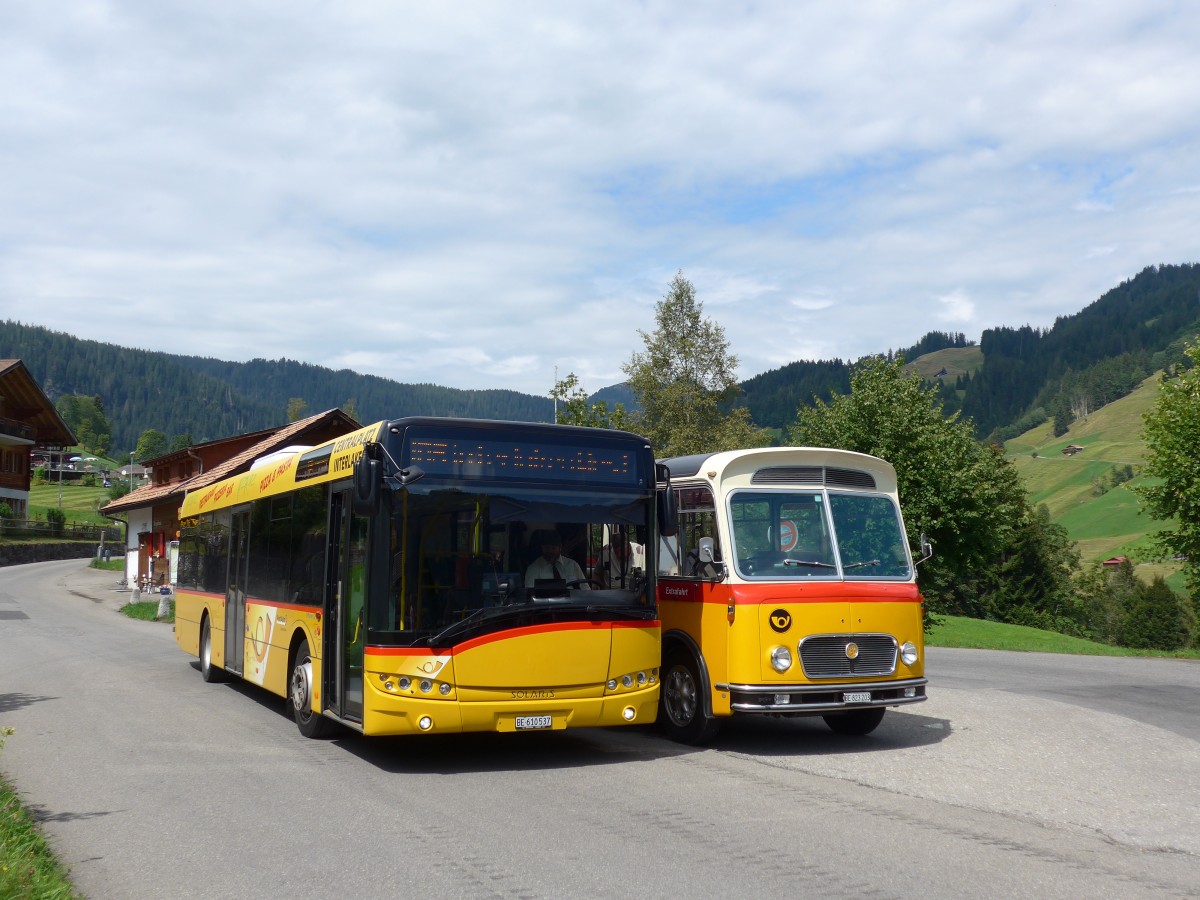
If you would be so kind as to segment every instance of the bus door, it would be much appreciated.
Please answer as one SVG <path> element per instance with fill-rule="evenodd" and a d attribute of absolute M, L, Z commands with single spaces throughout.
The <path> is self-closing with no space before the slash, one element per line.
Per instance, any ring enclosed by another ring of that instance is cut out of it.
<path fill-rule="evenodd" d="M 338 490 L 331 495 L 329 573 L 327 622 L 333 625 L 324 632 L 325 706 L 342 718 L 358 722 L 362 721 L 367 567 L 367 541 L 368 519 L 351 513 L 350 490 Z"/>
<path fill-rule="evenodd" d="M 249 508 L 232 512 L 230 528 L 227 585 L 225 604 L 225 670 L 242 675 L 244 664 L 246 601 L 245 592 L 247 572 L 247 553 L 250 522 Z"/>

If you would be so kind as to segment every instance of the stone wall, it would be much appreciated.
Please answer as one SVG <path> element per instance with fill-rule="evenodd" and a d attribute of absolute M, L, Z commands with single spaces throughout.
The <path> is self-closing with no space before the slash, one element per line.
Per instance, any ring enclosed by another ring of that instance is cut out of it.
<path fill-rule="evenodd" d="M 79 559 L 95 557 L 97 545 L 89 542 L 69 542 L 10 543 L 0 539 L 0 566 L 67 559 Z"/>

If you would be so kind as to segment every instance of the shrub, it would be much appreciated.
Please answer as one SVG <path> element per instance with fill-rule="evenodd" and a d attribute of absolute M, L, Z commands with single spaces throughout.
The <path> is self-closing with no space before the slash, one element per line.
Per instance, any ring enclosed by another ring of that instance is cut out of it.
<path fill-rule="evenodd" d="M 1122 632 L 1123 644 L 1130 647 L 1148 649 L 1174 650 L 1184 646 L 1187 642 L 1188 630 L 1184 609 L 1179 597 L 1170 588 L 1161 576 L 1156 576 L 1151 584 L 1142 588 L 1126 607 Z"/>

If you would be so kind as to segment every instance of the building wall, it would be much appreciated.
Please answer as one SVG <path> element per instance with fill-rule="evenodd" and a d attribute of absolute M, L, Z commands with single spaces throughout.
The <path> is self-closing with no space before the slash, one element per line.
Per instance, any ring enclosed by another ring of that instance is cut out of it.
<path fill-rule="evenodd" d="M 139 565 L 140 549 L 145 539 L 139 536 L 152 532 L 152 509 L 134 509 L 129 512 L 127 537 L 125 577 L 131 585 L 136 584 L 139 577 Z"/>

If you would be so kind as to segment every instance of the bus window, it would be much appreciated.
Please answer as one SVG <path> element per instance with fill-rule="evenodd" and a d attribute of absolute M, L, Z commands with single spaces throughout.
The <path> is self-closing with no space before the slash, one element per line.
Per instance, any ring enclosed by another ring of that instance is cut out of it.
<path fill-rule="evenodd" d="M 831 577 L 836 575 L 836 565 L 823 496 L 820 492 L 802 493 L 790 491 L 786 493 L 760 493 L 738 492 L 731 497 L 730 505 L 737 571 L 745 578 L 776 577 Z"/>
<path fill-rule="evenodd" d="M 904 536 L 897 508 L 888 497 L 875 495 L 848 495 L 830 493 L 830 503 L 843 569 L 853 571 L 856 578 L 909 578 L 912 574 L 905 547 Z"/>
<path fill-rule="evenodd" d="M 671 546 L 663 549 L 665 566 L 672 566 L 672 555 L 677 553 L 679 571 L 670 573 L 707 580 L 718 580 L 721 576 L 723 566 L 707 564 L 701 561 L 700 540 L 709 537 L 712 541 L 712 557 L 714 563 L 720 563 L 723 559 L 714 499 L 711 491 L 705 487 L 693 488 L 689 487 L 678 490 L 678 534 L 670 542 Z"/>

